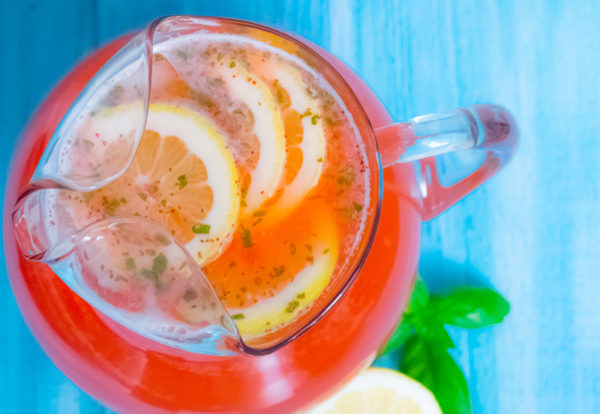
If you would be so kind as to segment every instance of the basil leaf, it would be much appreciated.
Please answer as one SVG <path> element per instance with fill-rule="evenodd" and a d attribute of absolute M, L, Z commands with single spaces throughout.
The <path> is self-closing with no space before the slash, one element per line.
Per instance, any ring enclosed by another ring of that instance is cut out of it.
<path fill-rule="evenodd" d="M 412 312 L 417 311 L 426 307 L 429 301 L 430 297 L 429 291 L 427 286 L 423 279 L 417 276 L 410 298 L 408 307 L 406 312 Z"/>
<path fill-rule="evenodd" d="M 428 308 L 428 313 L 435 316 L 441 323 L 455 326 L 463 328 L 481 328 L 500 323 L 510 311 L 510 303 L 497 292 L 489 288 L 471 287 L 459 289 L 448 295 L 444 296 L 432 295 Z"/>
<path fill-rule="evenodd" d="M 435 319 L 427 317 L 424 313 L 420 318 L 415 318 L 414 326 L 417 333 L 421 337 L 431 343 L 433 343 L 445 349 L 454 348 L 454 344 L 450 336 L 442 323 Z"/>
<path fill-rule="evenodd" d="M 419 318 L 420 311 L 426 308 L 430 295 L 426 284 L 421 278 L 417 276 L 409 301 L 409 303 L 400 323 L 384 347 L 380 352 L 380 356 L 385 355 L 394 351 L 401 347 L 412 333 L 415 320 Z"/>
<path fill-rule="evenodd" d="M 412 335 L 408 340 L 404 348 L 404 356 L 400 366 L 401 371 L 425 385 L 435 396 L 444 414 L 472 414 L 472 407 L 467 382 L 460 368 L 449 353 L 443 348 L 416 335 Z"/>
<path fill-rule="evenodd" d="M 400 323 L 384 347 L 380 352 L 379 357 L 390 353 L 396 350 L 402 346 L 413 332 L 413 324 L 409 315 L 405 315 Z"/>

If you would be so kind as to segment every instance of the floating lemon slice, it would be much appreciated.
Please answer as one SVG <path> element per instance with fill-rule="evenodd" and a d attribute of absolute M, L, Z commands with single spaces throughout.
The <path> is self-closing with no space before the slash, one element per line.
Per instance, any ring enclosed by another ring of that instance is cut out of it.
<path fill-rule="evenodd" d="M 200 264 L 215 258 L 229 242 L 237 221 L 240 203 L 237 171 L 233 158 L 225 145 L 225 140 L 205 117 L 191 110 L 165 104 L 152 104 L 149 108 L 145 130 L 131 164 L 124 174 L 106 186 L 81 198 L 87 202 L 78 208 L 87 210 L 87 215 L 114 216 L 134 215 L 144 217 L 160 224 L 182 243 Z M 128 107 L 117 107 L 106 113 L 99 113 L 94 122 L 107 126 L 128 111 Z"/>
<path fill-rule="evenodd" d="M 246 121 L 252 128 L 248 132 L 252 139 L 244 141 L 237 141 L 235 136 L 230 137 L 230 147 L 240 170 L 240 182 L 242 198 L 242 211 L 245 216 L 255 211 L 268 199 L 274 195 L 282 179 L 285 165 L 285 141 L 283 123 L 280 112 L 274 98 L 269 89 L 259 77 L 248 72 L 233 60 L 229 65 L 217 66 L 216 71 L 218 76 L 222 79 L 229 94 L 234 100 L 242 104 L 249 112 L 250 119 Z"/>
<path fill-rule="evenodd" d="M 319 297 L 329 282 L 337 264 L 339 251 L 339 236 L 331 213 L 323 201 L 309 201 L 290 215 L 275 228 L 266 229 L 259 226 L 246 228 L 243 224 L 228 249 L 216 260 L 205 267 L 204 271 L 243 336 L 247 338 L 263 334 L 281 327 L 295 318 Z"/>
<path fill-rule="evenodd" d="M 443 414 L 433 394 L 420 383 L 396 371 L 383 368 L 370 368 L 355 378 L 340 391 L 332 397 L 308 412 L 307 414 L 370 414 L 374 413 L 383 414 Z"/>
<path fill-rule="evenodd" d="M 322 173 L 326 155 L 326 140 L 323 125 L 323 118 L 319 102 L 311 94 L 311 88 L 305 81 L 299 71 L 288 64 L 279 64 L 272 62 L 256 65 L 261 75 L 270 86 L 283 117 L 286 140 L 286 162 L 284 178 L 279 194 L 273 199 L 269 208 L 280 213 L 273 216 L 284 214 L 298 204 L 312 188 L 316 186 Z"/>

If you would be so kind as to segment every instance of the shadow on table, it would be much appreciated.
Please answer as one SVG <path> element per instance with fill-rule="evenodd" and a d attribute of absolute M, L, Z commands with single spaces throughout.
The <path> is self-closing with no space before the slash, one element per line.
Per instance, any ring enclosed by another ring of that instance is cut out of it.
<path fill-rule="evenodd" d="M 466 286 L 483 286 L 493 288 L 488 279 L 477 269 L 468 263 L 459 263 L 445 257 L 438 251 L 422 251 L 419 264 L 419 274 L 425 281 L 432 292 L 437 293 L 446 292 L 455 288 Z"/>

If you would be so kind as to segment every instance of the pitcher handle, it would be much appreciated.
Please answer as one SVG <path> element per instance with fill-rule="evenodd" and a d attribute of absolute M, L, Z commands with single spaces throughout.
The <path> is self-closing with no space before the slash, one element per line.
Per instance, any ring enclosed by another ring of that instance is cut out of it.
<path fill-rule="evenodd" d="M 496 105 L 475 105 L 447 112 L 416 117 L 405 123 L 396 123 L 376 129 L 375 133 L 379 143 L 384 168 L 399 163 L 414 162 L 418 180 L 418 186 L 422 201 L 421 214 L 424 221 L 432 219 L 453 205 L 494 175 L 513 157 L 518 144 L 518 127 L 512 115 L 505 109 Z M 454 183 L 446 184 L 456 173 L 463 173 L 463 178 Z M 483 161 L 474 166 L 470 165 L 477 153 L 482 154 Z"/>

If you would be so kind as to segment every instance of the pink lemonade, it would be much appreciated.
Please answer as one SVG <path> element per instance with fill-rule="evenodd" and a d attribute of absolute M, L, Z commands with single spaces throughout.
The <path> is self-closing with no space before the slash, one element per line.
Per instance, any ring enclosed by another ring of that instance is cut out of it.
<path fill-rule="evenodd" d="M 349 272 L 358 265 L 368 240 L 364 230 L 375 217 L 378 196 L 369 185 L 373 180 L 362 138 L 365 126 L 357 125 L 345 101 L 318 71 L 288 51 L 274 47 L 275 36 L 265 32 L 263 38 L 218 34 L 178 38 L 154 50 L 149 112 L 145 131 L 129 168 L 113 182 L 93 192 L 61 194 L 60 202 L 79 227 L 103 218 L 135 215 L 159 223 L 195 258 L 245 340 L 251 342 L 277 331 L 286 332 L 307 321 L 344 286 Z M 123 412 L 222 411 L 290 412 L 322 397 L 372 361 L 373 353 L 389 334 L 400 314 L 416 264 L 419 220 L 411 190 L 414 177 L 409 165 L 387 169 L 380 227 L 371 252 L 354 284 L 322 320 L 293 342 L 265 357 L 241 355 L 218 357 L 195 354 L 159 344 L 123 328 L 86 304 L 43 264 L 26 261 L 17 254 L 12 228 L 5 226 L 6 257 L 20 257 L 9 265 L 14 292 L 31 329 L 54 362 L 77 384 L 112 408 Z M 10 214 L 16 195 L 30 177 L 52 132 L 83 86 L 123 42 L 122 38 L 103 48 L 80 65 L 53 91 L 32 121 L 15 158 L 5 214 Z M 122 274 L 108 271 L 113 263 L 103 263 L 90 282 L 98 295 L 115 306 L 131 306 L 135 289 L 153 289 L 160 301 L 162 292 L 169 292 L 168 263 L 162 251 L 115 249 L 110 256 L 126 270 Z M 78 141 L 79 160 L 86 160 L 85 152 L 119 157 L 106 126 L 127 112 L 129 91 L 116 88 L 109 95 L 119 101 L 112 113 L 99 111 Z M 375 127 L 390 123 L 389 115 L 360 79 L 326 52 L 317 49 L 346 79 Z M 186 288 L 176 302 L 165 293 L 163 311 L 192 325 L 197 318 L 196 291 Z M 196 148 L 195 137 L 207 143 Z"/>

